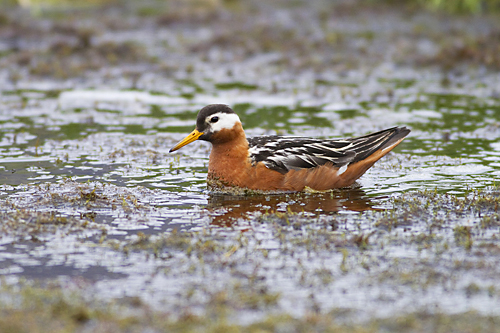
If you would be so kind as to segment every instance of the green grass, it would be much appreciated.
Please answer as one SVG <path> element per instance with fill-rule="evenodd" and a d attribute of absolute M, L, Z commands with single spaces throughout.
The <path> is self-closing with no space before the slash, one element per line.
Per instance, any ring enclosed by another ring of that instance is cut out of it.
<path fill-rule="evenodd" d="M 442 10 L 450 12 L 463 13 L 477 13 L 489 10 L 500 9 L 500 1 L 496 0 L 421 0 L 427 7 L 436 10 Z"/>
<path fill-rule="evenodd" d="M 399 4 L 403 3 L 415 7 L 424 7 L 432 11 L 443 11 L 453 13 L 470 14 L 483 13 L 500 12 L 500 0 L 407 0 L 403 1 L 393 0 L 387 0 L 384 2 L 390 2 L 394 4 Z M 12 6 L 19 4 L 25 7 L 35 8 L 44 7 L 56 7 L 61 5 L 78 7 L 87 6 L 97 6 L 111 3 L 118 4 L 126 4 L 134 1 L 120 0 L 113 1 L 107 0 L 77 1 L 59 0 L 16 0 L 0 0 L 0 7 L 5 6 Z M 226 7 L 230 6 L 234 7 L 236 3 L 241 3 L 241 0 L 228 0 L 217 3 L 216 2 L 199 0 L 191 3 L 197 6 L 210 5 L 215 4 Z M 148 16 L 158 14 L 156 5 L 153 1 L 153 6 L 140 8 L 139 14 Z M 381 1 L 371 0 L 367 0 L 371 3 L 377 5 Z"/>
<path fill-rule="evenodd" d="M 432 11 L 449 12 L 447 13 L 462 14 L 495 13 L 500 13 L 500 0 L 406 0 L 402 1 L 394 0 L 385 0 L 393 4 L 403 4 L 414 7 L 424 7 Z M 376 5 L 377 1 L 368 0 Z"/>

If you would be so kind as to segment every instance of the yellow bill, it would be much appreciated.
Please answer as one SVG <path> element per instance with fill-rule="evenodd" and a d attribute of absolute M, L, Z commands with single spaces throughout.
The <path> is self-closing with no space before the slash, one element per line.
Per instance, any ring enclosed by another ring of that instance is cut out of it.
<path fill-rule="evenodd" d="M 202 135 L 203 135 L 203 132 L 199 132 L 197 129 L 194 129 L 189 135 L 179 142 L 172 148 L 171 148 L 169 152 L 172 152 L 177 150 L 183 147 L 184 146 L 189 144 L 195 141 Z"/>

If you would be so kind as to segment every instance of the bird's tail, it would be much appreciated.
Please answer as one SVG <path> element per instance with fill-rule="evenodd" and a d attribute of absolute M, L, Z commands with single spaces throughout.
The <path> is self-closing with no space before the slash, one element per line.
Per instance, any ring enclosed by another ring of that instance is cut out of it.
<path fill-rule="evenodd" d="M 388 153 L 400 143 L 411 131 L 405 127 L 394 127 L 382 131 L 351 139 L 355 145 L 354 150 L 357 154 L 353 161 L 348 165 L 346 170 L 339 175 L 341 178 L 344 186 L 348 186 L 361 176 L 377 161 Z"/>

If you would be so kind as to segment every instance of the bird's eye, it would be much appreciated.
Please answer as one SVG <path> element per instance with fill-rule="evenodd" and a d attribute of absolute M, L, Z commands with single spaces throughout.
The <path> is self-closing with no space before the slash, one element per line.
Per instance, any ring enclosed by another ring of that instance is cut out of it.
<path fill-rule="evenodd" d="M 219 117 L 217 116 L 215 116 L 211 118 L 210 121 L 212 123 L 216 123 L 219 119 Z"/>

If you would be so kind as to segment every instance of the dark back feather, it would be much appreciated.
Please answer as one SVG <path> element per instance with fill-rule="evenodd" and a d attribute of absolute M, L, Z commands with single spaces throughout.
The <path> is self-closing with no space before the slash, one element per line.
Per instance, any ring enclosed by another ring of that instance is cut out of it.
<path fill-rule="evenodd" d="M 263 136 L 248 139 L 249 145 L 250 157 L 253 164 L 262 162 L 269 168 L 284 174 L 293 169 L 313 168 L 330 162 L 335 167 L 340 167 L 363 160 L 378 150 L 388 148 L 407 135 L 411 131 L 404 127 L 394 127 L 385 130 L 354 138 L 334 140 L 327 140 L 288 136 L 287 137 L 277 136 Z"/>

